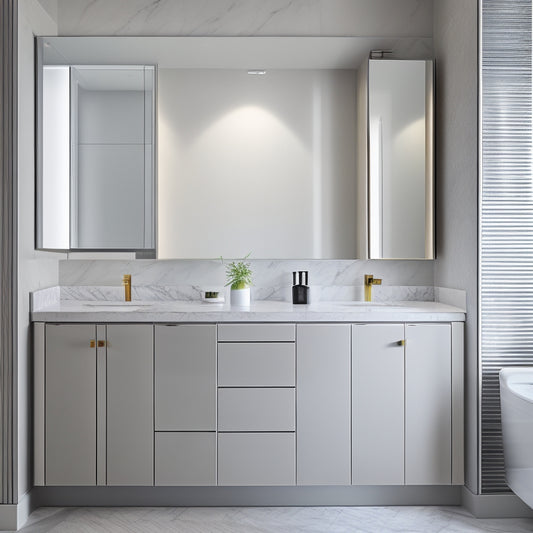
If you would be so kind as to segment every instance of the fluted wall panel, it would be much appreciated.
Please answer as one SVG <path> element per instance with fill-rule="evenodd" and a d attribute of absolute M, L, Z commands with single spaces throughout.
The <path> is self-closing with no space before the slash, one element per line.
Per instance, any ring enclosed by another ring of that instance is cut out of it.
<path fill-rule="evenodd" d="M 482 494 L 507 492 L 504 468 L 501 429 L 498 372 L 503 367 L 521 365 L 533 365 L 533 183 L 531 171 L 532 116 L 531 81 L 531 0 L 482 0 L 481 21 L 481 143 L 482 151 L 480 201 L 481 205 L 480 238 L 480 265 L 481 389 L 481 424 L 480 485 Z"/>
<path fill-rule="evenodd" d="M 16 299 L 17 261 L 16 232 L 17 225 L 16 194 L 16 119 L 15 112 L 17 108 L 16 85 L 17 0 L 1 0 L 0 5 L 0 190 L 0 504 L 14 503 L 15 483 L 13 466 L 14 462 L 14 404 L 16 349 L 17 314 Z"/>

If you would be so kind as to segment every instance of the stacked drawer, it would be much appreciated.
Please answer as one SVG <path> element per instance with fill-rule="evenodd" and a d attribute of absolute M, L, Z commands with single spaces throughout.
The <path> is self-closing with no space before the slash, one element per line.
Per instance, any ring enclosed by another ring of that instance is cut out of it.
<path fill-rule="evenodd" d="M 291 324 L 219 324 L 218 329 L 218 485 L 295 485 L 295 326 Z"/>

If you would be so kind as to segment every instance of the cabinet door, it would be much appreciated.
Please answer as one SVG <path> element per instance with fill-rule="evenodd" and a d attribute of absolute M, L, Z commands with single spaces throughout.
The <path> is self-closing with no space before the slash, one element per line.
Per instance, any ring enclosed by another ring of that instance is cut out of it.
<path fill-rule="evenodd" d="M 350 485 L 351 474 L 350 397 L 350 326 L 342 324 L 306 324 L 297 326 L 297 482 L 301 485 L 326 484 Z"/>
<path fill-rule="evenodd" d="M 451 324 L 406 324 L 406 342 L 405 445 L 405 483 L 411 485 L 435 484 L 451 484 Z"/>
<path fill-rule="evenodd" d="M 362 324 L 353 326 L 352 346 L 353 354 L 353 410 L 353 484 L 364 485 L 400 485 L 404 483 L 404 348 L 398 341 L 404 340 L 404 324 Z"/>
<path fill-rule="evenodd" d="M 75 324 L 55 325 L 48 324 L 46 328 L 45 355 L 45 415 L 46 419 L 45 440 L 45 484 L 50 485 L 96 485 L 96 348 L 91 346 L 91 340 L 96 340 L 96 329 L 94 325 L 79 325 Z"/>
<path fill-rule="evenodd" d="M 216 325 L 179 325 L 177 326 L 155 326 L 155 431 L 216 431 Z"/>
<path fill-rule="evenodd" d="M 153 410 L 153 326 L 140 324 L 131 325 L 107 325 L 107 485 L 153 485 L 153 443 L 154 439 Z"/>

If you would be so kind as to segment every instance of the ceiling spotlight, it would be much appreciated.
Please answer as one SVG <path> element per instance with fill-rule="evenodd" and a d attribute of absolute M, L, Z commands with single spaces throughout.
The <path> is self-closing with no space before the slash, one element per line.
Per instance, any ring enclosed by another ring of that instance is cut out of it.
<path fill-rule="evenodd" d="M 266 70 L 249 70 L 246 72 L 250 75 L 264 75 L 266 74 Z"/>

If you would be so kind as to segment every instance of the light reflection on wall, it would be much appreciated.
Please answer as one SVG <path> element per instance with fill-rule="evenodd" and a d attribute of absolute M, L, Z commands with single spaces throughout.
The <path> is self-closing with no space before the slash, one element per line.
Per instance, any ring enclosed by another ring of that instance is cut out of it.
<path fill-rule="evenodd" d="M 346 112 L 344 93 L 353 95 L 353 74 L 343 73 L 324 83 L 322 71 L 302 71 L 262 76 L 240 76 L 234 71 L 185 71 L 161 69 L 159 77 L 159 204 L 158 254 L 159 258 L 192 257 L 241 257 L 251 252 L 254 258 L 322 258 L 326 252 L 332 257 L 354 257 L 354 223 L 339 208 L 338 196 L 355 195 L 355 173 L 353 161 L 355 118 Z M 346 236 L 337 228 L 324 230 L 324 211 L 339 213 Z M 340 250 L 335 239 L 329 239 L 336 250 L 324 250 L 324 237 L 331 234 L 345 240 L 344 250 Z M 332 109 L 348 123 L 332 126 L 333 119 L 324 119 L 324 112 L 332 114 Z M 349 191 L 334 183 L 333 174 L 338 167 Z"/>

